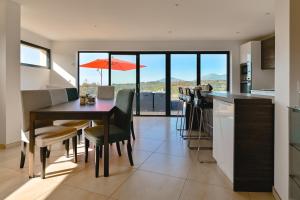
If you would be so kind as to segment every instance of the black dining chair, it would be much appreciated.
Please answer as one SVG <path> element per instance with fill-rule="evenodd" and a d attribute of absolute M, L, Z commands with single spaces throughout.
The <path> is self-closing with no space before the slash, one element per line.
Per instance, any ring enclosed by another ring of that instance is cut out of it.
<path fill-rule="evenodd" d="M 116 102 L 116 108 L 113 114 L 112 122 L 109 127 L 109 143 L 116 143 L 119 156 L 121 155 L 120 147 L 119 142 L 127 140 L 127 149 L 129 160 L 132 167 L 134 165 L 132 157 L 131 134 L 131 123 L 132 107 L 134 94 L 134 90 L 129 89 L 125 89 L 119 91 L 117 95 Z M 101 125 L 85 129 L 85 162 L 89 161 L 88 160 L 88 149 L 91 141 L 95 146 L 95 176 L 98 177 L 99 175 L 99 159 L 102 155 L 102 148 L 104 144 L 104 126 Z"/>
<path fill-rule="evenodd" d="M 73 101 L 78 99 L 79 97 L 78 91 L 77 88 L 66 88 L 67 95 L 68 99 L 68 101 Z"/>

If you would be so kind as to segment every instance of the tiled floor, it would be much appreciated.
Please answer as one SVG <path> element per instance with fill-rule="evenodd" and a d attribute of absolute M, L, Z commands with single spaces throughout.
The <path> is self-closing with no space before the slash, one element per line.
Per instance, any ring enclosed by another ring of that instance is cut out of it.
<path fill-rule="evenodd" d="M 205 200 L 273 200 L 272 193 L 233 193 L 231 184 L 215 164 L 200 164 L 197 158 L 206 159 L 211 159 L 211 151 L 202 151 L 198 156 L 196 151 L 190 151 L 186 146 L 186 142 L 181 139 L 175 128 L 175 118 L 169 118 L 145 117 L 143 118 L 135 118 L 135 130 L 137 139 L 134 143 L 133 149 L 134 167 L 130 167 L 125 146 L 122 147 L 123 157 L 118 157 L 115 146 L 111 146 L 110 159 L 110 177 L 106 178 L 102 176 L 98 178 L 94 178 L 94 151 L 90 148 L 89 163 L 85 163 L 83 154 L 84 148 L 82 144 L 78 147 L 78 156 L 79 160 L 77 164 L 72 162 L 72 156 L 68 159 L 63 156 L 64 154 L 63 146 L 59 144 L 53 147 L 46 171 L 47 175 L 45 180 L 38 178 L 28 180 L 27 171 L 27 167 L 28 163 L 26 159 L 26 168 L 19 170 L 19 156 L 20 152 L 19 148 L 12 148 L 0 151 L 0 199 L 12 199 L 31 200 L 40 199 L 86 200 L 95 199 L 100 200 L 104 199 L 113 200 Z M 37 154 L 36 163 L 36 172 L 39 173 L 40 166 Z M 101 160 L 100 169 L 100 173 L 103 174 L 103 163 Z"/>

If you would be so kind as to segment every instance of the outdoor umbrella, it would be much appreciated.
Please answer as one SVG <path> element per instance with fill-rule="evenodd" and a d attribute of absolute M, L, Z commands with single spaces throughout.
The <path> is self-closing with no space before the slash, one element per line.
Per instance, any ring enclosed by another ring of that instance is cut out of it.
<path fill-rule="evenodd" d="M 118 59 L 113 58 L 112 60 L 111 58 L 111 69 L 113 70 L 126 71 L 136 69 L 136 65 L 137 64 L 126 61 Z M 80 67 L 90 68 L 94 68 L 95 69 L 100 70 L 101 82 L 101 86 L 102 84 L 102 70 L 105 69 L 109 69 L 109 59 L 96 59 L 96 60 L 80 65 Z M 145 65 L 140 65 L 140 69 L 141 68 L 145 67 Z"/>

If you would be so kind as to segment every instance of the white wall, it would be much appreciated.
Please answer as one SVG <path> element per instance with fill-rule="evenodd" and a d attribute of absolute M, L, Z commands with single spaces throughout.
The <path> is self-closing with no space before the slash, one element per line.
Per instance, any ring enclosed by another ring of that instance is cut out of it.
<path fill-rule="evenodd" d="M 300 79 L 300 29 L 299 25 L 300 17 L 300 0 L 276 0 L 276 8 L 275 29 L 276 39 L 275 82 L 275 172 L 274 187 L 282 199 L 283 200 L 288 200 L 288 193 L 289 163 L 288 165 L 289 157 L 289 133 L 289 123 L 288 106 L 299 104 L 299 99 L 297 92 L 297 83 Z"/>
<path fill-rule="evenodd" d="M 52 71 L 48 69 L 29 67 L 25 66 L 21 66 L 21 90 L 38 89 L 45 88 L 48 84 L 49 86 L 50 78 L 50 71 Z M 51 49 L 51 41 L 43 37 L 25 29 L 21 29 L 21 40 L 28 42 L 47 48 Z"/>
<path fill-rule="evenodd" d="M 275 87 L 275 70 L 271 69 L 267 70 L 263 70 L 261 64 L 261 42 L 258 42 L 257 44 L 253 44 L 258 46 L 256 48 L 254 47 L 256 50 L 252 52 L 253 54 L 252 56 L 255 58 L 256 62 L 256 64 L 251 66 L 253 67 L 252 88 L 253 90 L 266 89 L 274 89 Z"/>
<path fill-rule="evenodd" d="M 289 104 L 290 88 L 289 75 L 290 71 L 289 69 L 290 63 L 289 56 L 290 52 L 289 50 L 290 46 L 289 29 L 289 0 L 276 0 L 275 32 L 275 77 L 275 150 L 275 156 L 274 160 L 275 164 L 274 169 L 274 186 L 276 190 L 282 199 L 283 200 L 287 200 L 288 198 L 288 130 L 288 111 L 287 107 Z"/>
<path fill-rule="evenodd" d="M 5 68 L 6 62 L 6 48 L 5 44 L 6 36 L 6 15 L 5 17 L 6 11 L 6 2 L 2 1 L 0 1 L 0 144 L 5 144 L 6 136 L 5 132 L 6 130 L 5 119 L 6 117 L 5 112 L 6 108 L 5 110 L 6 104 L 5 106 L 6 101 L 5 94 L 4 96 L 6 89 L 6 66 Z"/>
<path fill-rule="evenodd" d="M 132 41 L 124 42 L 107 42 L 94 42 L 90 41 L 88 42 L 53 42 L 52 48 L 53 56 L 53 61 L 59 66 L 63 68 L 66 72 L 72 76 L 77 79 L 77 52 L 81 50 L 91 50 L 114 51 L 165 51 L 169 50 L 178 51 L 191 51 L 195 50 L 204 51 L 231 51 L 231 64 L 230 68 L 231 78 L 231 91 L 239 92 L 239 48 L 240 42 L 236 41 L 178 41 L 174 41 L 141 42 Z M 52 70 L 50 78 L 50 83 L 53 85 L 66 86 L 70 86 L 70 83 L 63 78 L 54 71 Z"/>
<path fill-rule="evenodd" d="M 0 52 L 1 52 L 0 56 L 1 81 L 0 94 L 1 98 L 0 107 L 1 110 L 0 115 L 0 131 L 1 139 L 0 144 L 7 144 L 19 141 L 20 136 L 21 122 L 21 116 L 20 109 L 21 111 L 20 96 L 20 63 L 19 65 L 20 57 L 20 6 L 16 3 L 9 0 L 2 0 L 0 3 L 0 28 Z"/>

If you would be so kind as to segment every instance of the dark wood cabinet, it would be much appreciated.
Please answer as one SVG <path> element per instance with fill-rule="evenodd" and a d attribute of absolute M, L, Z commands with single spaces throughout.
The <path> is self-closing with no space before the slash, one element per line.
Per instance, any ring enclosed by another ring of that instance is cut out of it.
<path fill-rule="evenodd" d="M 261 41 L 261 65 L 262 69 L 275 69 L 275 36 Z"/>
<path fill-rule="evenodd" d="M 251 95 L 226 93 L 214 93 L 210 94 L 214 97 L 213 112 L 213 156 L 216 160 L 220 168 L 233 184 L 234 191 L 239 192 L 271 192 L 274 180 L 274 105 L 272 99 L 258 98 Z"/>

